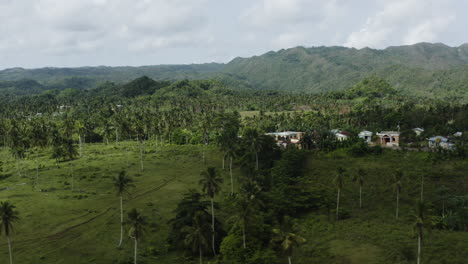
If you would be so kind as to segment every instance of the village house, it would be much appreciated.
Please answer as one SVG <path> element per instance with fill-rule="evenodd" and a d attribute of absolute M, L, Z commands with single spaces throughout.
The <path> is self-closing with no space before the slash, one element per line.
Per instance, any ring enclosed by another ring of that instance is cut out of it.
<path fill-rule="evenodd" d="M 278 132 L 268 133 L 265 135 L 273 136 L 277 142 L 278 147 L 279 146 L 286 147 L 291 144 L 295 144 L 295 145 L 299 144 L 304 132 L 286 131 L 282 132 Z"/>
<path fill-rule="evenodd" d="M 371 142 L 372 144 L 372 140 L 373 132 L 369 131 L 361 131 L 358 135 L 358 137 L 362 139 L 366 142 L 370 144 Z"/>
<path fill-rule="evenodd" d="M 441 148 L 451 150 L 455 148 L 455 144 L 450 142 L 448 138 L 441 136 L 433 136 L 435 137 L 428 138 L 428 145 L 430 148 L 434 148 L 441 147 Z"/>
<path fill-rule="evenodd" d="M 456 137 L 460 137 L 464 134 L 461 132 L 457 132 L 452 135 Z"/>
<path fill-rule="evenodd" d="M 418 137 L 420 135 L 425 131 L 423 128 L 415 128 L 413 129 L 412 129 Z"/>
<path fill-rule="evenodd" d="M 399 146 L 400 132 L 392 131 L 384 131 L 375 134 L 379 137 L 379 141 L 377 143 L 383 146 L 392 147 L 397 147 Z"/>
<path fill-rule="evenodd" d="M 332 131 L 331 129 L 331 133 L 335 135 L 336 139 L 339 141 L 343 141 L 348 139 L 351 135 L 351 133 L 346 131 L 341 131 L 337 129 L 333 129 Z"/>

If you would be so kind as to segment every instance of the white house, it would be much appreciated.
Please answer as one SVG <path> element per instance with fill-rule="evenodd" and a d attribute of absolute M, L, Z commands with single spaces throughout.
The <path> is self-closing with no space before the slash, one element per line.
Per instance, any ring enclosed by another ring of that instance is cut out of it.
<path fill-rule="evenodd" d="M 305 132 L 287 131 L 283 131 L 285 132 L 280 132 L 266 133 L 266 135 L 273 136 L 277 142 L 278 145 L 281 146 L 285 147 L 289 144 L 298 144 L 304 133 Z"/>
<path fill-rule="evenodd" d="M 367 143 L 371 143 L 372 141 L 373 132 L 369 131 L 361 131 L 358 135 L 359 138 L 364 139 Z"/>
<path fill-rule="evenodd" d="M 418 137 L 420 135 L 425 131 L 423 128 L 415 128 L 413 129 L 412 129 Z"/>
<path fill-rule="evenodd" d="M 457 132 L 452 135 L 456 137 L 460 137 L 464 134 L 461 132 Z"/>
<path fill-rule="evenodd" d="M 444 149 L 450 149 L 448 150 L 454 149 L 455 145 L 456 144 L 451 143 L 448 138 L 441 136 L 433 136 L 435 137 L 428 138 L 428 145 L 431 149 L 432 148 L 440 147 Z"/>
<path fill-rule="evenodd" d="M 338 141 L 343 141 L 348 139 L 351 135 L 349 132 L 345 131 L 341 131 L 337 129 L 333 129 L 332 131 L 331 129 L 331 133 L 335 136 Z"/>

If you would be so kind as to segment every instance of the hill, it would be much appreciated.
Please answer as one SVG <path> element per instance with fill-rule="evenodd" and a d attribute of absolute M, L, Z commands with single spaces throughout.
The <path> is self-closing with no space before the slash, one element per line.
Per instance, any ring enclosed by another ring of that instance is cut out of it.
<path fill-rule="evenodd" d="M 146 76 L 159 81 L 172 81 L 186 79 L 203 79 L 214 78 L 235 89 L 250 89 L 275 90 L 315 93 L 348 89 L 366 77 L 374 75 L 385 79 L 399 91 L 411 96 L 434 97 L 449 100 L 460 99 L 468 100 L 468 43 L 457 47 L 450 47 L 443 44 L 419 43 L 414 45 L 389 47 L 382 50 L 366 48 L 360 49 L 341 47 L 315 47 L 309 48 L 299 47 L 268 52 L 262 55 L 245 58 L 237 58 L 226 64 L 209 63 L 205 64 L 145 66 L 141 67 L 105 67 L 55 68 L 28 69 L 16 68 L 0 71 L 0 89 L 13 81 L 36 81 L 47 89 L 90 88 L 107 81 L 119 83 L 127 82 L 141 76 Z M 9 91 L 24 90 L 22 86 L 9 86 Z M 29 92 L 34 92 L 39 89 L 33 89 Z"/>

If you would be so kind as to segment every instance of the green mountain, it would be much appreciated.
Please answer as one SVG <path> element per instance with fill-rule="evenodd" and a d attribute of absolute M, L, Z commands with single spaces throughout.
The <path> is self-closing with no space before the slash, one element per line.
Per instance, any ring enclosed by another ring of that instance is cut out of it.
<path fill-rule="evenodd" d="M 463 93 L 466 97 L 468 90 L 468 44 L 457 47 L 450 47 L 440 44 L 421 43 L 409 46 L 390 47 L 384 50 L 347 48 L 341 47 L 319 47 L 309 48 L 299 47 L 267 53 L 263 55 L 249 58 L 236 58 L 225 66 L 224 71 L 232 74 L 239 79 L 247 80 L 252 87 L 259 89 L 285 90 L 305 92 L 317 92 L 341 90 L 351 87 L 362 79 L 370 75 L 376 75 L 386 79 L 397 89 L 413 95 L 428 95 L 445 93 L 444 97 Z"/>
<path fill-rule="evenodd" d="M 366 48 L 360 49 L 340 47 L 315 47 L 309 48 L 299 47 L 269 52 L 265 54 L 248 58 L 237 58 L 226 64 L 211 63 L 207 64 L 147 66 L 139 67 L 103 67 L 57 68 L 26 69 L 16 68 L 0 71 L 0 90 L 7 86 L 10 92 L 17 88 L 23 91 L 24 87 L 11 85 L 13 81 L 34 81 L 45 88 L 37 88 L 32 91 L 50 88 L 61 90 L 68 88 L 84 89 L 94 87 L 101 83 L 108 81 L 122 83 L 144 76 L 160 81 L 172 81 L 184 79 L 217 79 L 229 87 L 239 89 L 241 88 L 316 93 L 330 91 L 343 90 L 351 87 L 366 77 L 373 75 L 386 79 L 393 87 L 407 95 L 420 96 L 433 96 L 447 100 L 460 99 L 468 100 L 468 43 L 457 47 L 450 47 L 443 44 L 420 43 L 414 45 L 389 47 L 382 50 Z"/>

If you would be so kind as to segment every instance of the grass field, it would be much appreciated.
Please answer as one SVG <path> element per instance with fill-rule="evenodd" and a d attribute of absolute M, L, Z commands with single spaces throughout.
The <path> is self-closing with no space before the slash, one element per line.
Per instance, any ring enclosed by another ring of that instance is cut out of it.
<path fill-rule="evenodd" d="M 21 220 L 15 225 L 15 232 L 12 238 L 15 263 L 112 263 L 132 257 L 133 243 L 126 235 L 122 250 L 116 249 L 120 235 L 119 202 L 112 184 L 112 178 L 124 169 L 134 178 L 136 187 L 124 202 L 125 209 L 136 208 L 141 209 L 151 222 L 149 230 L 140 252 L 153 251 L 166 252 L 167 223 L 178 202 L 189 188 L 198 188 L 199 173 L 203 168 L 201 147 L 195 146 L 145 147 L 144 164 L 144 171 L 140 172 L 139 152 L 134 142 L 124 142 L 117 145 L 89 144 L 84 146 L 83 157 L 73 161 L 74 191 L 71 190 L 72 179 L 70 166 L 68 162 L 56 164 L 54 160 L 49 159 L 50 153 L 31 154 L 30 159 L 22 163 L 23 170 L 21 178 L 17 174 L 16 161 L 12 159 L 7 151 L 1 152 L 4 162 L 3 173 L 12 176 L 0 182 L 0 189 L 8 188 L 0 192 L 0 200 L 12 202 L 20 213 Z M 149 263 L 173 263 L 170 255 L 166 257 L 142 257 Z M 32 183 L 36 177 L 36 156 L 40 166 L 38 183 L 33 190 Z M 6 259 L 7 249 L 6 243 L 0 243 L 0 259 Z M 208 165 L 214 165 L 214 151 L 208 151 L 207 160 Z M 215 165 L 220 166 L 221 162 L 218 158 Z"/>
<path fill-rule="evenodd" d="M 133 255 L 133 241 L 125 235 L 122 249 L 117 248 L 120 233 L 119 224 L 119 201 L 112 184 L 112 178 L 124 169 L 134 178 L 136 187 L 124 201 L 125 209 L 138 208 L 148 217 L 150 224 L 140 248 L 140 263 L 181 263 L 179 253 L 167 252 L 167 223 L 183 194 L 190 188 L 198 188 L 199 175 L 204 167 L 200 146 L 170 146 L 156 147 L 147 143 L 144 156 L 144 172 L 140 171 L 138 145 L 134 142 L 122 142 L 118 144 L 85 144 L 82 158 L 73 161 L 74 187 L 73 192 L 70 162 L 56 163 L 47 151 L 32 153 L 22 164 L 22 176 L 17 175 L 17 163 L 5 149 L 0 153 L 3 161 L 3 175 L 11 176 L 0 181 L 0 201 L 7 200 L 15 204 L 22 220 L 15 224 L 15 231 L 12 237 L 15 263 L 61 263 L 65 264 L 94 263 L 127 263 Z M 348 212 L 351 217 L 337 222 L 325 210 L 303 216 L 298 222 L 298 228 L 307 241 L 294 255 L 294 263 L 306 264 L 313 263 L 413 263 L 416 241 L 412 234 L 411 215 L 413 211 L 412 201 L 420 196 L 420 175 L 426 175 L 424 190 L 426 197 L 432 197 L 438 185 L 446 185 L 456 193 L 467 193 L 466 183 L 467 161 L 460 160 L 441 163 L 429 168 L 425 160 L 427 153 L 407 153 L 395 151 L 385 151 L 383 155 L 358 158 L 351 158 L 340 150 L 329 154 L 310 155 L 306 168 L 306 174 L 311 186 L 323 186 L 334 192 L 332 180 L 337 166 L 346 167 L 348 174 L 342 196 L 342 209 Z M 468 240 L 464 232 L 434 230 L 428 238 L 423 250 L 423 263 L 463 263 L 456 260 L 468 258 Z M 391 184 L 391 176 L 397 166 L 409 171 L 403 183 L 400 220 L 394 218 L 394 190 Z M 366 178 L 363 193 L 363 210 L 358 207 L 358 185 L 351 181 L 351 174 L 359 167 L 367 168 L 369 174 Z M 210 146 L 207 151 L 207 165 L 221 168 L 221 154 Z M 0 259 L 7 259 L 8 252 L 5 237 L 1 235 L 0 250 Z M 228 174 L 225 170 L 225 192 L 229 189 Z M 36 180 L 36 164 L 40 164 L 39 176 Z M 221 211 L 220 218 L 230 213 Z"/>

